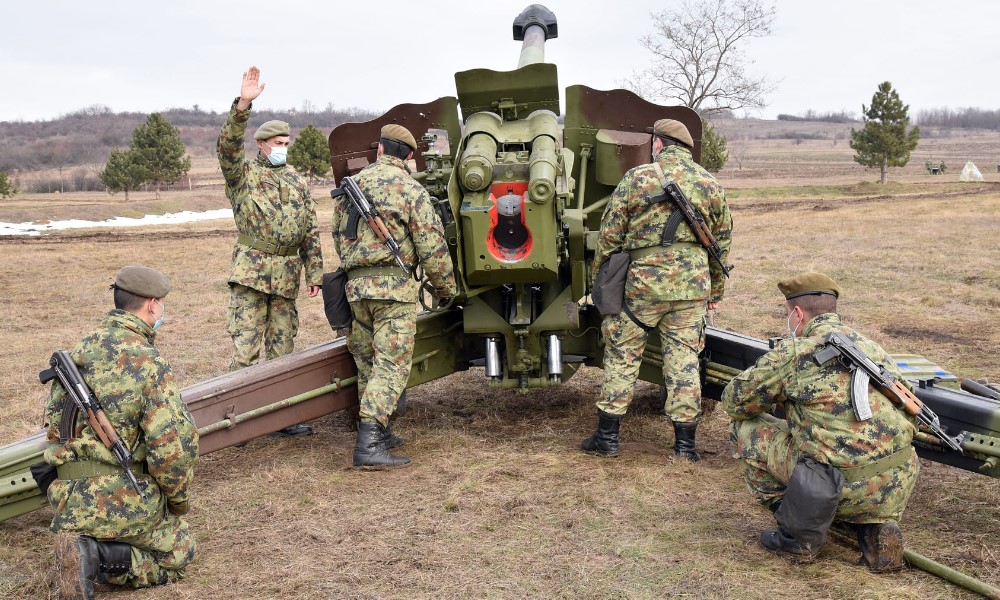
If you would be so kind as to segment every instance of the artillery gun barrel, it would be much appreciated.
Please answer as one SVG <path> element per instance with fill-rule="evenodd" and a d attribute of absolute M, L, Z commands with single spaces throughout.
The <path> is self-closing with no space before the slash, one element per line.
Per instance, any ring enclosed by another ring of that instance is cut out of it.
<path fill-rule="evenodd" d="M 544 46 L 546 39 L 546 33 L 544 28 L 539 25 L 531 25 L 525 29 L 522 46 L 519 57 L 518 68 L 531 64 L 540 63 L 544 63 Z"/>
<path fill-rule="evenodd" d="M 522 46 L 519 58 L 518 68 L 533 64 L 544 62 L 544 45 L 546 40 L 557 37 L 558 29 L 556 17 L 547 7 L 539 4 L 533 4 L 524 9 L 515 19 L 513 25 L 513 36 L 515 41 L 522 41 Z"/>

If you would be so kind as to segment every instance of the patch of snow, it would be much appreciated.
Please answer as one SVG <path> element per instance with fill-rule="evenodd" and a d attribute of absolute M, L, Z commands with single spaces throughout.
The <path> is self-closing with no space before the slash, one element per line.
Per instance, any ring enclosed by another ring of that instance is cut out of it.
<path fill-rule="evenodd" d="M 127 227 L 162 224 L 172 224 L 219 219 L 231 220 L 233 216 L 232 209 L 218 209 L 203 212 L 185 211 L 160 215 L 146 215 L 140 218 L 117 217 L 103 221 L 68 220 L 64 221 L 29 222 L 17 224 L 0 222 L 0 235 L 21 235 L 36 236 L 45 231 L 68 229 L 76 229 L 100 227 Z"/>

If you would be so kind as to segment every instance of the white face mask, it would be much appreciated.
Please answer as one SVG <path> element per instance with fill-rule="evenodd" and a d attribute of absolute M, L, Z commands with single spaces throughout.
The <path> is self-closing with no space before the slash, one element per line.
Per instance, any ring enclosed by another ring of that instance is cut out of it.
<path fill-rule="evenodd" d="M 288 148 L 284 146 L 272 147 L 274 146 L 267 146 L 271 149 L 268 158 L 272 165 L 278 166 L 286 164 L 287 152 Z"/>

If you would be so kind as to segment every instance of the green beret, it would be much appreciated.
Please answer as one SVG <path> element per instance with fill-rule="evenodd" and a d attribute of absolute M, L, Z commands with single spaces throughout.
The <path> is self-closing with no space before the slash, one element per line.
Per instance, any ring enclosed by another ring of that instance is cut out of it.
<path fill-rule="evenodd" d="M 690 148 L 694 148 L 694 142 L 686 126 L 679 121 L 671 119 L 661 119 L 654 122 L 653 129 L 654 134 L 671 138 L 686 145 Z"/>
<path fill-rule="evenodd" d="M 276 136 L 290 136 L 289 123 L 278 120 L 272 120 L 264 123 L 257 129 L 254 135 L 254 140 L 266 140 Z"/>
<path fill-rule="evenodd" d="M 818 272 L 808 272 L 796 276 L 788 280 L 782 281 L 777 284 L 778 288 L 787 300 L 806 295 L 828 294 L 839 298 L 840 289 L 836 282 L 826 275 Z"/>
<path fill-rule="evenodd" d="M 120 270 L 112 287 L 124 290 L 141 297 L 158 299 L 166 296 L 170 289 L 169 281 L 163 274 L 153 269 L 140 265 L 129 265 Z"/>
<path fill-rule="evenodd" d="M 407 145 L 413 150 L 417 150 L 417 144 L 412 134 L 403 126 L 396 124 L 387 124 L 381 130 L 381 137 L 387 139 L 399 142 Z"/>

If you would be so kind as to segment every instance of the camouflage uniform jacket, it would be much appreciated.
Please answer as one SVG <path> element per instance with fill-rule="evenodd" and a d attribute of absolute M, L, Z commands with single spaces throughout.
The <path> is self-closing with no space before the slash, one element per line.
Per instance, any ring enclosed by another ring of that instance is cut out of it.
<path fill-rule="evenodd" d="M 402 260 L 412 270 L 418 260 L 431 284 L 445 296 L 454 297 L 457 293 L 452 260 L 444 236 L 442 224 L 432 205 L 429 193 L 411 177 L 405 161 L 390 155 L 382 155 L 375 162 L 358 173 L 355 179 L 385 223 L 388 230 L 400 246 Z M 350 201 L 345 195 L 335 200 L 332 232 L 335 249 L 345 270 L 372 267 L 398 267 L 392 255 L 363 219 L 358 222 L 357 239 L 351 240 L 346 237 L 350 205 Z M 350 280 L 346 287 L 348 300 L 372 299 L 417 302 L 418 284 L 412 276 L 372 275 Z"/>
<path fill-rule="evenodd" d="M 83 479 L 53 481 L 48 494 L 54 510 L 52 530 L 83 531 L 102 539 L 145 534 L 158 524 L 168 506 L 178 513 L 186 512 L 195 463 L 199 454 L 197 430 L 176 386 L 170 366 L 153 346 L 155 334 L 150 326 L 133 314 L 115 309 L 104 317 L 99 328 L 80 342 L 71 354 L 84 379 L 101 403 L 110 422 L 124 443 L 133 453 L 135 466 L 144 464 L 148 474 L 137 477 L 146 490 L 147 501 L 142 500 L 124 475 L 104 475 Z M 60 384 L 54 382 L 46 409 L 48 428 L 45 461 L 53 465 L 82 461 L 92 461 L 114 466 L 119 465 L 82 414 L 78 417 L 73 438 L 60 446 L 59 425 L 63 409 L 64 390 Z"/>
<path fill-rule="evenodd" d="M 246 286 L 261 292 L 293 299 L 297 297 L 301 270 L 304 264 L 307 286 L 318 286 L 322 284 L 323 262 L 315 206 L 305 181 L 288 165 L 274 166 L 261 154 L 251 161 L 245 156 L 244 137 L 251 110 L 239 111 L 234 101 L 227 119 L 221 130 L 217 148 L 220 166 L 226 181 L 226 195 L 231 203 L 238 233 L 279 246 L 298 247 L 298 253 L 290 256 L 270 254 L 239 242 L 235 245 L 229 282 Z"/>
<path fill-rule="evenodd" d="M 868 393 L 873 416 L 865 421 L 856 421 L 850 398 L 850 373 L 835 360 L 819 366 L 811 358 L 829 334 L 838 331 L 850 337 L 867 356 L 905 383 L 902 375 L 890 356 L 878 345 L 842 323 L 837 313 L 816 315 L 804 328 L 802 337 L 785 339 L 727 385 L 722 398 L 724 408 L 733 420 L 743 420 L 768 412 L 776 405 L 783 404 L 790 431 L 800 453 L 839 468 L 847 468 L 864 466 L 903 449 L 911 444 L 916 428 L 913 420 L 872 386 Z"/>
<path fill-rule="evenodd" d="M 721 300 L 724 294 L 724 276 L 718 264 L 709 260 L 707 251 L 701 247 L 687 222 L 682 222 L 676 230 L 674 246 L 663 247 L 665 251 L 639 258 L 632 263 L 626 285 L 626 297 L 652 303 L 680 300 Z M 660 245 L 663 232 L 674 206 L 670 200 L 651 205 L 648 199 L 663 193 L 663 187 L 652 164 L 646 164 L 634 168 L 627 172 L 613 193 L 603 215 L 592 274 L 596 274 L 604 261 L 612 254 L 621 250 L 633 250 Z M 723 190 L 714 177 L 694 161 L 689 149 L 671 144 L 654 157 L 663 170 L 666 180 L 676 182 L 702 216 L 721 247 L 723 262 L 726 262 L 731 244 L 732 220 Z"/>

